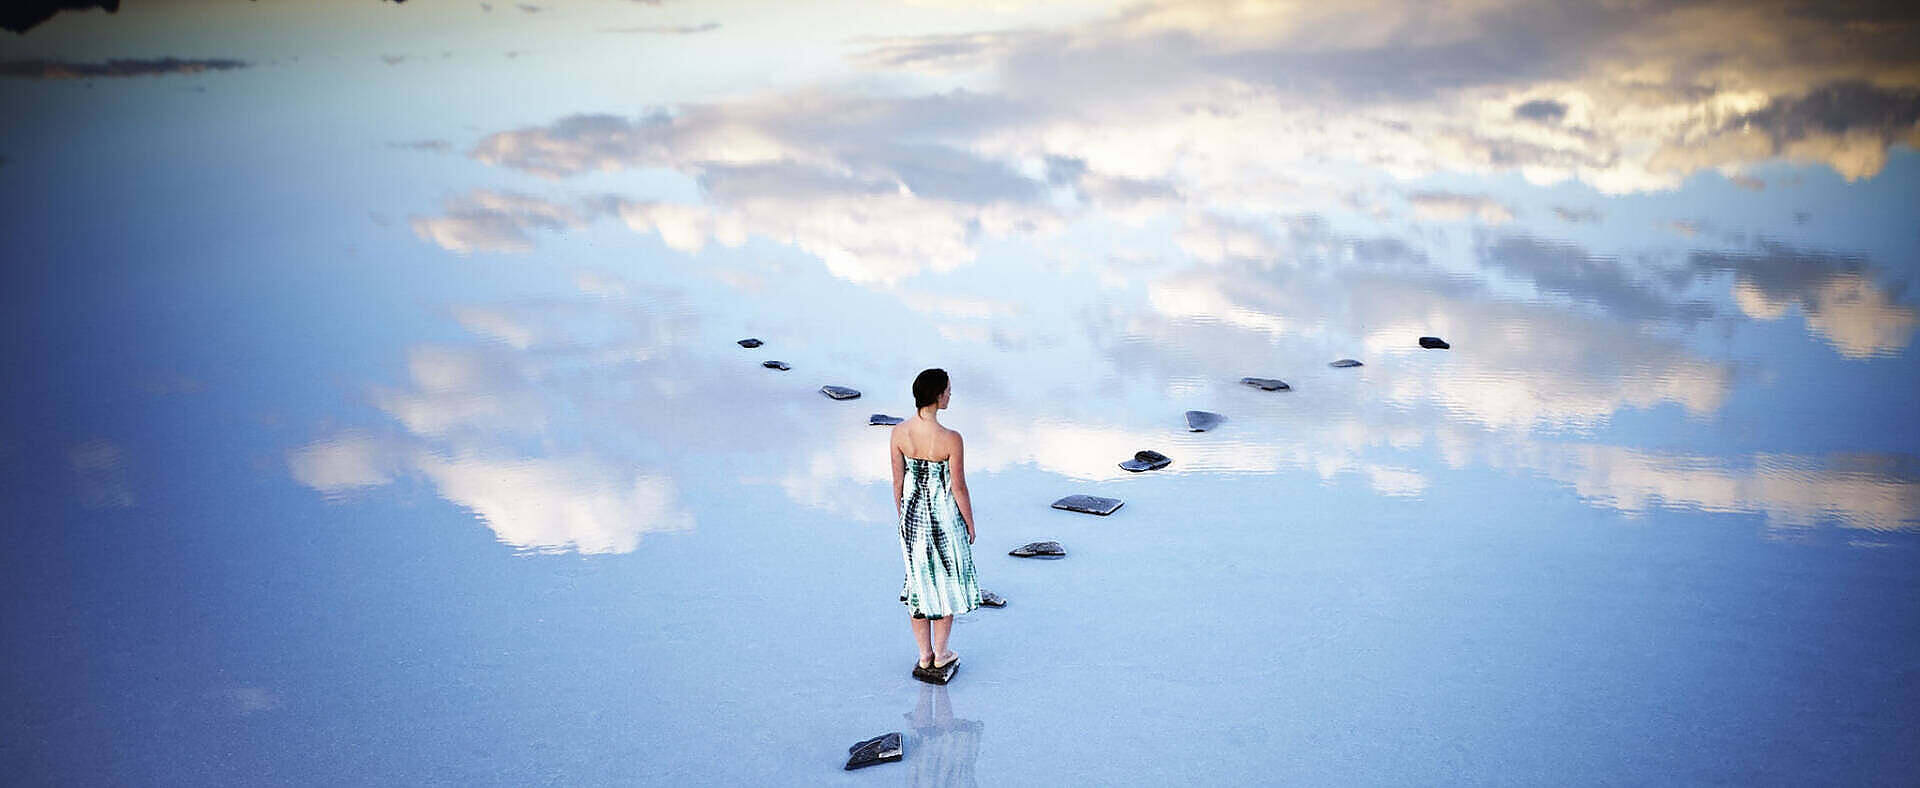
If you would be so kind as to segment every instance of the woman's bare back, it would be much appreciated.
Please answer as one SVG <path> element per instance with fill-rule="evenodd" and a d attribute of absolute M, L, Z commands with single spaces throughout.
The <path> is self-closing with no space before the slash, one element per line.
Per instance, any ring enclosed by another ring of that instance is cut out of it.
<path fill-rule="evenodd" d="M 921 418 L 917 415 L 894 427 L 892 441 L 905 457 L 935 461 L 945 461 L 953 455 L 957 437 L 957 433 L 938 424 Z"/>

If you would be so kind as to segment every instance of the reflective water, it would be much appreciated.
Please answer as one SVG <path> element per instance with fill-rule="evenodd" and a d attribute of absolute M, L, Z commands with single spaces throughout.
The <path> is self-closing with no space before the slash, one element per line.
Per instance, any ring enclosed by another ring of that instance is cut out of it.
<path fill-rule="evenodd" d="M 1918 772 L 1920 421 L 1914 417 L 1920 62 L 1911 15 L 1870 7 L 1368 3 L 1328 10 L 1283 3 L 911 3 L 252 4 L 179 0 L 64 14 L 0 43 L 6 398 L 0 454 L 8 540 L 0 764 L 21 783 L 802 783 L 1902 782 Z M 954 374 L 949 424 L 966 434 L 983 584 L 1012 602 L 959 620 L 960 678 L 940 692 L 912 682 L 879 413 L 909 415 L 911 376 L 931 365 Z M 909 733 L 906 763 L 842 774 L 845 746 L 892 729 Z M 1127 500 L 1105 520 L 1047 508 L 1076 491 Z M 1067 561 L 1022 562 L 1004 551 L 1043 538 L 1066 543 Z M 1135 476 L 1116 464 L 1149 447 L 1174 458 L 1170 468 Z M 1226 415 L 1212 432 L 1186 432 L 1187 409 Z M 1291 392 L 1243 387 L 1244 376 L 1285 379 Z M 852 402 L 820 396 L 827 383 L 863 390 Z"/>

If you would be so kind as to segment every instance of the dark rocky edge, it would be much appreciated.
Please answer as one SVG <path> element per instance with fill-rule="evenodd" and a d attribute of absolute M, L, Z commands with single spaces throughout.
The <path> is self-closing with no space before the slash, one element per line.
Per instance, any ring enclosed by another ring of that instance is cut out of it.
<path fill-rule="evenodd" d="M 1450 349 L 1450 344 L 1442 339 L 1436 337 L 1426 336 L 1418 338 L 1418 343 L 1422 348 L 1433 349 Z"/>
<path fill-rule="evenodd" d="M 1076 494 L 1064 497 L 1052 503 L 1052 508 L 1099 515 L 1104 516 L 1108 515 L 1122 506 L 1123 502 L 1118 499 Z"/>
<path fill-rule="evenodd" d="M 849 758 L 844 769 L 849 771 L 881 763 L 900 761 L 903 757 L 902 734 L 898 732 L 891 732 L 877 737 L 859 742 L 849 747 Z M 916 674 L 920 671 L 916 665 Z"/>
<path fill-rule="evenodd" d="M 1017 557 L 1046 558 L 1060 558 L 1066 555 L 1064 548 L 1056 541 L 1032 542 L 1009 551 L 1009 555 Z"/>
<path fill-rule="evenodd" d="M 1137 452 L 1133 458 L 1119 463 L 1119 467 L 1132 472 L 1141 472 L 1163 468 L 1170 464 L 1171 460 L 1163 454 L 1153 450 L 1142 450 Z"/>

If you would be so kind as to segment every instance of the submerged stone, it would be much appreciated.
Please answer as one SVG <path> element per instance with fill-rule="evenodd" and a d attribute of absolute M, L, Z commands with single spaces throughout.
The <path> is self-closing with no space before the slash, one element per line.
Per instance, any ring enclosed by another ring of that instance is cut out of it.
<path fill-rule="evenodd" d="M 1350 368 L 1363 366 L 1362 362 L 1354 359 L 1341 359 L 1329 363 L 1329 366 L 1335 368 Z"/>
<path fill-rule="evenodd" d="M 791 368 L 786 362 L 774 360 L 763 361 L 762 366 L 771 369 L 785 371 Z"/>
<path fill-rule="evenodd" d="M 1240 382 L 1245 385 L 1255 387 L 1265 391 L 1271 391 L 1290 390 L 1290 385 L 1281 380 L 1255 377 L 1243 377 Z"/>
<path fill-rule="evenodd" d="M 1451 344 L 1437 337 L 1423 336 L 1418 339 L 1418 343 L 1421 347 L 1429 349 L 1449 349 Z"/>
<path fill-rule="evenodd" d="M 886 734 L 856 743 L 849 748 L 849 758 L 844 770 L 852 770 L 881 763 L 899 761 L 903 757 L 902 734 L 898 732 L 891 732 Z"/>
<path fill-rule="evenodd" d="M 1142 450 L 1137 452 L 1132 459 L 1119 463 L 1119 467 L 1132 472 L 1140 472 L 1162 468 L 1170 464 L 1171 460 L 1163 454 L 1152 450 Z"/>
<path fill-rule="evenodd" d="M 1052 503 L 1053 508 L 1099 515 L 1103 516 L 1108 515 L 1122 506 L 1123 502 L 1118 499 L 1076 494 L 1064 497 Z"/>
<path fill-rule="evenodd" d="M 825 385 L 819 390 L 825 395 L 836 400 L 842 400 L 858 398 L 862 395 L 857 389 L 833 385 Z"/>
<path fill-rule="evenodd" d="M 1009 551 L 1009 555 L 1017 557 L 1053 558 L 1060 558 L 1066 555 L 1063 547 L 1056 541 L 1032 542 Z"/>
<path fill-rule="evenodd" d="M 1204 432 L 1218 425 L 1225 418 L 1219 414 L 1205 411 L 1189 410 L 1185 414 L 1190 431 L 1199 432 Z"/>
<path fill-rule="evenodd" d="M 899 424 L 903 422 L 902 418 L 877 413 L 870 415 L 869 420 L 870 425 L 890 426 Z"/>
<path fill-rule="evenodd" d="M 989 607 L 998 608 L 1005 607 L 1007 602 L 1004 598 L 993 592 L 989 591 L 983 589 L 981 593 L 982 601 L 982 605 Z"/>
<path fill-rule="evenodd" d="M 760 347 L 763 343 L 760 339 L 756 338 L 739 339 L 737 343 L 744 348 L 750 349 Z"/>

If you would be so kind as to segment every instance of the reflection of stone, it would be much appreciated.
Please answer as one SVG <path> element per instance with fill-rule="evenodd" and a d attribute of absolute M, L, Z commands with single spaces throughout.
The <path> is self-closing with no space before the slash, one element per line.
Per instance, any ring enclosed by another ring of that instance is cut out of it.
<path fill-rule="evenodd" d="M 1123 502 L 1118 499 L 1076 494 L 1067 496 L 1053 502 L 1053 508 L 1099 515 L 1103 516 L 1108 515 L 1122 506 Z"/>
<path fill-rule="evenodd" d="M 1418 339 L 1418 343 L 1422 348 L 1433 349 L 1450 349 L 1449 343 L 1437 337 L 1423 336 Z"/>
<path fill-rule="evenodd" d="M 1153 450 L 1140 450 L 1132 459 L 1119 463 L 1119 467 L 1132 472 L 1140 472 L 1162 468 L 1170 464 L 1171 460 L 1163 454 Z"/>
<path fill-rule="evenodd" d="M 1255 377 L 1244 377 L 1240 380 L 1242 384 L 1258 388 L 1264 391 L 1275 391 L 1290 390 L 1290 385 L 1281 380 Z"/>
<path fill-rule="evenodd" d="M 849 747 L 849 758 L 844 768 L 849 771 L 881 763 L 900 761 L 903 756 L 902 735 L 898 732 L 891 732 L 881 736 L 859 742 Z"/>
<path fill-rule="evenodd" d="M 760 347 L 763 343 L 759 338 L 746 338 L 736 341 L 741 347 L 750 349 Z"/>
<path fill-rule="evenodd" d="M 1046 558 L 1060 558 L 1066 555 L 1063 547 L 1056 541 L 1032 542 L 1009 551 L 1009 555 L 1017 557 Z"/>
<path fill-rule="evenodd" d="M 768 360 L 763 362 L 762 367 L 783 371 L 790 370 L 791 367 L 786 362 L 775 360 Z"/>
<path fill-rule="evenodd" d="M 1219 414 L 1205 411 L 1189 410 L 1185 414 L 1189 430 L 1195 432 L 1203 432 L 1211 429 L 1223 421 L 1224 417 Z"/>
<path fill-rule="evenodd" d="M 855 389 L 834 385 L 825 385 L 819 390 L 825 395 L 836 400 L 843 400 L 859 398 L 862 393 Z"/>
<path fill-rule="evenodd" d="M 896 425 L 902 423 L 903 418 L 876 413 L 869 416 L 869 425 L 884 426 Z"/>
<path fill-rule="evenodd" d="M 1348 368 L 1359 367 L 1363 365 L 1360 361 L 1353 359 L 1340 359 L 1329 363 L 1329 366 L 1335 368 Z"/>
<path fill-rule="evenodd" d="M 948 689 L 944 686 L 921 684 L 915 708 L 904 715 L 910 727 L 908 745 L 914 756 L 907 762 L 911 769 L 909 786 L 976 786 L 974 771 L 984 727 L 980 721 L 957 718 L 952 711 Z"/>

